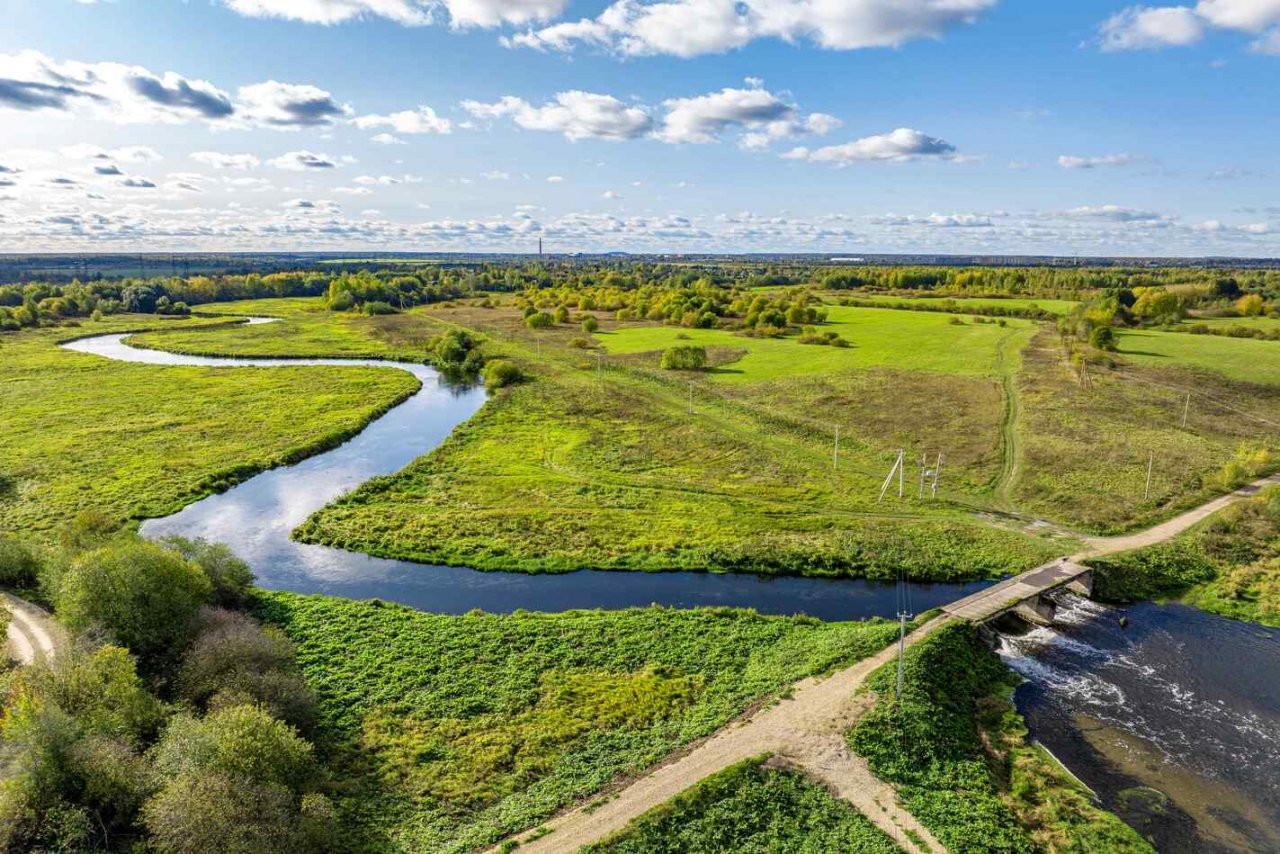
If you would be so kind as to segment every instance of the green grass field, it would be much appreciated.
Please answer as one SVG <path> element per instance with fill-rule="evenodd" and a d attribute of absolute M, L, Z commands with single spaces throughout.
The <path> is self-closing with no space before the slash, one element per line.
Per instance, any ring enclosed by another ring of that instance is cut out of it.
<path fill-rule="evenodd" d="M 1202 324 L 1212 328 L 1221 328 L 1242 327 L 1250 329 L 1275 330 L 1280 329 L 1280 317 L 1255 316 L 1257 317 L 1189 317 L 1180 324 L 1180 329 L 1185 330 L 1193 326 Z"/>
<path fill-rule="evenodd" d="M 893 854 L 902 850 L 893 840 L 845 803 L 836 800 L 825 789 L 796 772 L 759 760 L 746 762 L 709 777 L 698 786 L 636 820 L 613 839 L 585 848 L 580 854 L 721 854 L 725 852 L 795 852 L 799 854 Z"/>
<path fill-rule="evenodd" d="M 134 316 L 112 318 L 74 328 L 38 329 L 0 336 L 0 409 L 4 414 L 0 440 L 0 532 L 27 532 L 53 529 L 84 508 L 97 508 L 120 520 L 166 515 L 195 500 L 256 473 L 330 447 L 358 432 L 369 420 L 418 388 L 416 379 L 403 372 L 361 368 L 218 369 L 127 364 L 59 349 L 57 342 L 82 335 L 159 327 L 185 328 L 198 323 Z M 192 330 L 165 334 L 199 336 L 219 333 Z"/>
<path fill-rule="evenodd" d="M 1007 327 L 969 322 L 954 326 L 949 315 L 835 306 L 828 306 L 829 320 L 821 331 L 834 331 L 851 343 L 849 349 L 799 344 L 796 338 L 748 338 L 723 330 L 704 330 L 662 326 L 628 326 L 596 336 L 610 354 L 633 354 L 659 351 L 682 344 L 725 347 L 746 351 L 738 360 L 718 367 L 711 377 L 718 382 L 745 383 L 794 378 L 819 373 L 885 367 L 906 371 L 925 371 L 972 377 L 993 376 L 997 370 L 999 344 L 1009 337 L 1017 350 L 1029 338 L 1036 325 L 1029 321 L 1009 318 Z"/>
<path fill-rule="evenodd" d="M 949 501 L 918 501 L 914 489 L 876 504 L 878 489 L 900 443 L 916 438 L 928 449 L 970 446 L 967 459 L 958 453 L 945 496 L 963 501 L 989 488 L 999 443 L 1000 406 L 996 381 L 921 372 L 864 376 L 833 373 L 830 386 L 807 382 L 722 386 L 700 375 L 690 415 L 688 380 L 627 357 L 596 360 L 591 353 L 564 346 L 576 334 L 568 328 L 530 334 L 516 313 L 467 307 L 437 309 L 435 316 L 488 334 L 487 353 L 517 359 L 532 375 L 530 382 L 503 390 L 441 447 L 395 476 L 371 482 L 316 514 L 295 533 L 300 539 L 379 555 L 496 569 L 564 571 L 585 567 L 627 569 L 696 569 L 889 577 L 900 567 L 933 579 L 973 578 L 1027 566 L 1051 556 L 1052 547 L 1021 535 L 991 528 Z M 983 408 L 990 429 L 974 440 L 974 426 L 946 417 L 927 424 L 911 406 L 875 413 L 866 409 L 913 385 L 894 385 L 893 376 L 938 377 L 934 412 Z M 842 426 L 841 467 L 833 471 L 833 427 Z M 955 398 L 973 391 L 984 406 Z M 915 486 L 916 459 L 912 456 L 907 479 Z M 874 393 L 860 398 L 860 382 Z M 814 419 L 826 411 L 833 421 Z"/>
<path fill-rule="evenodd" d="M 198 355 L 227 355 L 273 357 L 339 357 L 423 361 L 427 339 L 443 330 L 416 311 L 394 315 L 368 317 L 357 314 L 329 312 L 318 298 L 283 298 L 232 302 L 200 306 L 200 313 L 216 316 L 264 316 L 281 318 L 276 324 L 242 325 L 208 334 L 206 330 L 137 335 L 129 342 L 136 345 Z"/>
<path fill-rule="evenodd" d="M 905 303 L 911 305 L 918 304 L 932 306 L 940 306 L 950 303 L 955 303 L 957 313 L 964 313 L 965 307 L 976 308 L 996 307 L 1015 308 L 1030 308 L 1035 307 L 1055 314 L 1064 315 L 1077 303 L 1073 301 L 1056 299 L 1016 298 L 913 297 L 902 296 L 867 294 L 863 296 L 855 291 L 848 294 L 856 299 L 887 303 Z M 832 292 L 836 294 L 845 295 L 844 292 Z"/>
<path fill-rule="evenodd" d="M 403 607 L 283 593 L 263 593 L 256 613 L 284 630 L 297 645 L 303 673 L 320 698 L 321 743 L 335 759 L 336 793 L 350 843 L 367 850 L 465 852 L 536 825 L 563 805 L 596 792 L 616 777 L 653 765 L 672 750 L 714 731 L 750 706 L 800 679 L 871 655 L 893 640 L 897 625 L 883 621 L 824 624 L 812 619 L 763 617 L 743 610 L 643 610 L 450 617 L 426 614 Z"/>
<path fill-rule="evenodd" d="M 1144 330 L 1127 330 L 1120 333 L 1120 353 L 1128 362 L 1151 367 L 1192 367 L 1222 375 L 1230 379 L 1255 384 L 1280 385 L 1280 342 Z"/>
<path fill-rule="evenodd" d="M 1262 441 L 1276 446 L 1276 433 L 1257 417 L 1280 423 L 1280 387 L 1230 379 L 1194 366 L 1206 364 L 1241 363 L 1244 345 L 1266 346 L 1271 343 L 1157 332 L 1124 333 L 1119 358 L 1125 363 L 1118 372 L 1095 367 L 1090 388 L 1084 387 L 1060 348 L 1056 335 L 1046 331 L 1023 353 L 1023 370 L 1018 379 L 1022 416 L 1023 467 L 1014 491 L 1017 504 L 1029 512 L 1100 533 L 1114 533 L 1160 520 L 1222 492 L 1216 476 L 1241 445 Z M 1192 358 L 1144 357 L 1129 351 L 1136 340 L 1146 348 Z M 1207 351 L 1228 353 L 1230 358 L 1214 361 L 1197 357 L 1195 348 L 1204 345 Z M 1182 425 L 1187 390 L 1193 393 L 1185 430 Z M 1147 497 L 1146 481 L 1148 464 L 1152 467 L 1151 490 Z M 1254 413 L 1254 417 L 1243 417 L 1231 409 Z"/>

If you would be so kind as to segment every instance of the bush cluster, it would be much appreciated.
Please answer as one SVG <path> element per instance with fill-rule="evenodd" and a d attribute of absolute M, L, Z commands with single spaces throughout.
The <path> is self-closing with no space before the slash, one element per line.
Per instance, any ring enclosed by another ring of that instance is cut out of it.
<path fill-rule="evenodd" d="M 58 548 L 42 558 L 12 541 L 0 539 L 0 565 L 5 583 L 36 581 L 75 637 L 53 660 L 19 670 L 9 679 L 0 719 L 8 766 L 0 792 L 0 850 L 158 850 L 210 854 L 225 852 L 304 852 L 329 850 L 336 827 L 332 806 L 318 788 L 322 778 L 307 737 L 316 722 L 316 699 L 300 675 L 292 643 L 275 629 L 266 629 L 237 608 L 248 603 L 252 576 L 246 565 L 221 546 L 175 538 L 151 544 L 130 533 L 113 533 L 92 513 L 69 524 Z"/>
<path fill-rule="evenodd" d="M 661 360 L 661 368 L 665 370 L 700 370 L 705 368 L 707 364 L 707 355 L 705 347 L 697 346 L 676 346 L 667 349 L 663 354 Z"/>

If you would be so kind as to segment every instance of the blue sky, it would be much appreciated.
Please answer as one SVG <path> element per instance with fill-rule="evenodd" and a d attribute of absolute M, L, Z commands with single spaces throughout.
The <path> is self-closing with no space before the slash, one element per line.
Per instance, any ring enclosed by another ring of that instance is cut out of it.
<path fill-rule="evenodd" d="M 1191 7 L 1130 7 L 1108 0 L 644 0 L 40 0 L 4 0 L 0 47 L 0 251 L 356 249 L 529 251 L 543 237 L 549 250 L 915 252 L 1280 256 L 1280 0 L 1203 0 Z"/>

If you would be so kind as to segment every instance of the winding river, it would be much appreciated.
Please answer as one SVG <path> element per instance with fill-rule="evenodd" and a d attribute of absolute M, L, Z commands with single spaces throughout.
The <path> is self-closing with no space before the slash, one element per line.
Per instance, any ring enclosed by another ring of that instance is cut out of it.
<path fill-rule="evenodd" d="M 1280 852 L 1280 633 L 1173 605 L 1142 604 L 1128 609 L 1129 628 L 1121 628 L 1115 612 L 1086 600 L 1068 599 L 1060 610 L 1061 624 L 1003 640 L 1000 652 L 1007 664 L 1028 679 L 1015 696 L 1033 734 L 1097 792 L 1102 802 L 1155 841 L 1161 852 Z M 859 580 L 674 572 L 580 571 L 562 574 L 531 575 L 389 560 L 290 540 L 290 532 L 308 516 L 370 478 L 394 473 L 433 449 L 485 403 L 481 387 L 450 385 L 433 369 L 418 364 L 349 359 L 209 358 L 135 348 L 126 343 L 127 334 L 109 334 L 66 343 L 69 350 L 130 362 L 240 369 L 299 365 L 374 366 L 408 371 L 422 383 L 419 391 L 344 444 L 294 465 L 269 470 L 167 517 L 144 522 L 146 536 L 182 535 L 226 543 L 252 566 L 262 587 L 361 599 L 376 597 L 435 613 L 456 614 L 475 609 L 504 614 L 519 609 L 554 612 L 582 608 L 614 609 L 647 605 L 751 607 L 768 614 L 806 613 L 829 621 L 893 615 L 897 607 L 895 586 Z M 911 594 L 918 612 L 953 601 L 988 585 L 976 584 L 915 584 Z"/>
<path fill-rule="evenodd" d="M 224 543 L 251 565 L 261 587 L 362 599 L 377 597 L 434 613 L 459 614 L 474 609 L 506 614 L 518 609 L 553 612 L 575 609 L 644 607 L 652 603 L 676 607 L 715 606 L 751 607 L 765 614 L 806 614 L 830 621 L 895 615 L 895 585 L 856 579 L 828 579 L 686 572 L 581 571 L 537 575 L 509 572 L 482 572 L 467 568 L 386 559 L 290 540 L 290 532 L 313 513 L 372 477 L 393 474 L 433 449 L 483 405 L 486 395 L 481 387 L 448 384 L 434 369 L 418 364 L 368 360 L 199 357 L 133 347 L 126 343 L 127 333 L 90 337 L 63 344 L 67 349 L 116 360 L 157 365 L 250 368 L 308 365 L 339 367 L 374 366 L 408 371 L 422 383 L 420 390 L 342 445 L 293 465 L 265 471 L 220 494 L 209 496 L 170 516 L 146 521 L 141 530 L 148 537 L 179 535 Z M 948 603 L 985 587 L 990 582 L 913 584 L 912 599 L 918 612 Z M 250 323 L 272 322 L 266 318 L 253 318 Z"/>

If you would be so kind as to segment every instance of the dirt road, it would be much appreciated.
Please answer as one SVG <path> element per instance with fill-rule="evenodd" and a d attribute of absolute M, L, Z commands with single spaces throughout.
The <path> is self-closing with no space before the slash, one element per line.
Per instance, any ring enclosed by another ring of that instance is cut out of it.
<path fill-rule="evenodd" d="M 1144 547 L 1167 541 L 1188 530 L 1211 515 L 1236 502 L 1254 495 L 1269 486 L 1280 485 L 1280 473 L 1258 480 L 1246 486 L 1146 530 L 1131 534 L 1113 537 L 1083 537 L 1087 549 L 1073 558 L 1078 559 L 1102 556 Z"/>
<path fill-rule="evenodd" d="M 9 594 L 0 592 L 0 602 L 13 614 L 8 630 L 8 644 L 10 656 L 21 664 L 32 664 L 39 660 L 47 660 L 53 658 L 57 651 L 66 641 L 66 634 L 47 611 Z"/>

